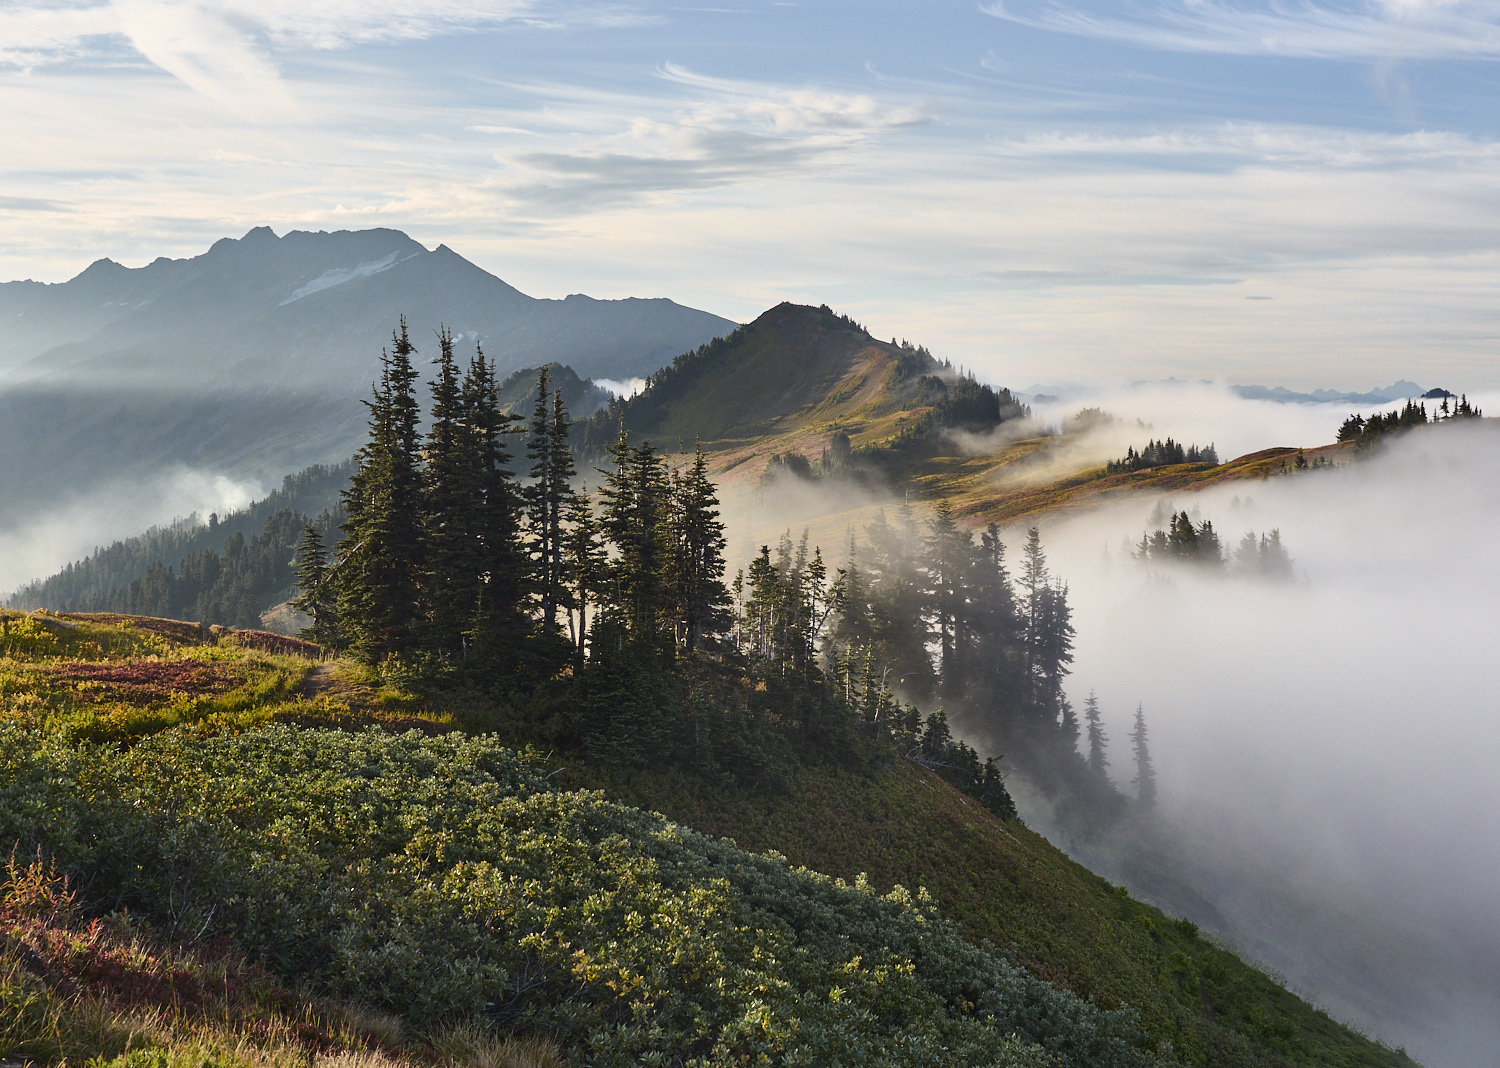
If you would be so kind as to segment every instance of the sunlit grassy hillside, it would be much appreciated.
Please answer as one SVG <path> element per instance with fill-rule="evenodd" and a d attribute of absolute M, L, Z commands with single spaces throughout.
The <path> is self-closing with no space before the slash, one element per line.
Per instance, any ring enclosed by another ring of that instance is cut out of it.
<path fill-rule="evenodd" d="M 131 1056 L 130 1068 L 287 1063 L 302 1057 L 429 1063 L 703 1063 L 1406 1065 L 1412 1062 L 1343 1029 L 1196 933 L 1093 876 L 1018 823 L 999 821 L 930 773 L 908 765 L 865 776 L 811 768 L 790 772 L 772 792 L 734 790 L 668 771 L 615 772 L 575 761 L 556 774 L 504 747 L 527 739 L 525 710 L 451 698 L 440 704 L 285 638 L 164 621 L 6 614 L 0 622 L 0 831 L 19 846 L 5 883 L 2 1060 Z M 520 1049 L 501 1055 L 509 1033 L 542 1042 Z M 640 810 L 664 811 L 681 829 Z"/>

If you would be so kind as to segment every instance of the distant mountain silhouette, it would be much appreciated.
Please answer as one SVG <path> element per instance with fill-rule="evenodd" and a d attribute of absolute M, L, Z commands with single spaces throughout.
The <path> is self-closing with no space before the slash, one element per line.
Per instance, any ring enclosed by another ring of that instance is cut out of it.
<path fill-rule="evenodd" d="M 1279 386 L 1271 388 L 1255 385 L 1236 385 L 1230 387 L 1233 392 L 1244 399 L 1265 399 L 1283 403 L 1317 403 L 1340 402 L 1361 405 L 1381 404 L 1423 396 L 1422 388 L 1415 383 L 1405 380 L 1400 380 L 1387 387 L 1374 389 L 1363 393 L 1319 389 L 1311 392 L 1295 392 Z"/>
<path fill-rule="evenodd" d="M 577 294 L 558 300 L 531 298 L 442 245 L 431 252 L 399 231 L 290 232 L 280 239 L 266 226 L 237 239 L 220 239 L 204 255 L 176 261 L 162 258 L 135 270 L 103 258 L 66 283 L 50 285 L 27 281 L 0 284 L 0 387 L 60 376 L 133 382 L 163 371 L 182 381 L 221 382 L 226 374 L 244 376 L 264 385 L 368 385 L 398 315 L 406 314 L 414 340 L 424 353 L 441 322 L 468 343 L 481 342 L 501 373 L 557 361 L 588 377 L 632 378 L 648 374 L 681 353 L 735 328 L 729 320 L 660 299 L 597 300 Z"/>
<path fill-rule="evenodd" d="M 583 376 L 624 380 L 648 375 L 678 355 L 735 329 L 731 321 L 663 299 L 599 300 L 576 294 L 557 301 L 529 297 L 442 245 L 431 251 L 394 229 L 277 235 L 263 226 L 238 239 L 221 239 L 201 256 L 129 268 L 101 259 L 64 284 L 0 283 L 0 530 L 16 528 L 72 499 L 105 500 L 161 473 L 188 468 L 274 487 L 288 471 L 346 459 L 366 437 L 364 406 L 398 317 L 405 314 L 425 381 L 441 323 L 454 332 L 462 362 L 481 344 L 502 378 L 524 368 L 563 363 Z M 591 383 L 585 413 L 599 402 Z"/>

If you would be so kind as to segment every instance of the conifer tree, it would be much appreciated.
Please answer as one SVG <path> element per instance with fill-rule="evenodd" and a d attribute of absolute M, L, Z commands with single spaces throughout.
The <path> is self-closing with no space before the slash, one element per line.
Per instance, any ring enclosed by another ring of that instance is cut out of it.
<path fill-rule="evenodd" d="M 477 425 L 455 361 L 452 336 L 445 327 L 440 331 L 436 378 L 430 385 L 433 402 L 425 452 L 423 527 L 426 573 L 428 647 L 442 655 L 461 656 L 477 623 L 484 552 L 482 514 L 484 473 Z"/>
<path fill-rule="evenodd" d="M 563 581 L 563 515 L 567 510 L 575 470 L 568 444 L 570 420 L 559 389 L 551 391 L 549 370 L 544 367 L 539 376 L 537 397 L 528 444 L 531 482 L 525 489 L 527 523 L 535 589 L 542 632 L 548 635 L 558 630 L 557 614 L 566 596 Z"/>
<path fill-rule="evenodd" d="M 600 525 L 593 512 L 592 503 L 585 488 L 572 496 L 568 504 L 563 541 L 563 561 L 564 583 L 567 592 L 569 636 L 573 645 L 575 672 L 583 667 L 589 634 L 590 608 L 596 605 L 606 572 L 605 552 L 600 537 Z"/>
<path fill-rule="evenodd" d="M 653 654 L 660 651 L 660 630 L 664 601 L 665 522 L 667 515 L 669 484 L 664 462 L 649 441 L 638 447 L 631 446 L 622 423 L 616 443 L 609 449 L 610 467 L 604 471 L 606 481 L 601 493 L 604 503 L 602 521 L 604 531 L 617 552 L 610 564 L 608 584 L 612 595 L 612 612 L 638 650 Z"/>
<path fill-rule="evenodd" d="M 1074 633 L 1066 587 L 1052 584 L 1038 530 L 1035 526 L 1029 529 L 1023 552 L 1025 556 L 1020 580 L 1024 618 L 1023 644 L 1025 657 L 1027 698 L 1035 714 L 1050 718 L 1057 714 L 1062 680 L 1072 659 L 1071 648 Z"/>
<path fill-rule="evenodd" d="M 1101 778 L 1105 777 L 1109 761 L 1106 754 L 1107 738 L 1103 728 L 1096 694 L 1091 690 L 1085 703 L 1085 716 L 1088 744 L 1088 766 L 1093 773 Z"/>
<path fill-rule="evenodd" d="M 989 524 L 981 536 L 980 550 L 975 560 L 970 582 L 975 614 L 974 637 L 969 655 L 973 657 L 973 666 L 966 669 L 967 676 L 973 679 L 977 702 L 993 715 L 1016 709 L 1025 697 L 1023 621 L 1018 614 L 1016 600 L 1005 561 L 1005 547 L 996 524 Z"/>
<path fill-rule="evenodd" d="M 671 506 L 667 533 L 671 544 L 670 587 L 678 641 L 689 652 L 697 648 L 705 636 L 722 631 L 727 619 L 728 592 L 723 581 L 725 566 L 723 555 L 726 541 L 714 485 L 708 477 L 705 457 L 700 446 L 696 450 L 693 464 L 686 474 L 672 481 Z"/>
<path fill-rule="evenodd" d="M 865 531 L 869 548 L 866 557 L 873 650 L 878 661 L 890 667 L 893 688 L 920 700 L 933 692 L 935 678 L 927 646 L 929 641 L 927 576 L 922 568 L 922 537 L 909 502 L 904 502 L 893 525 L 881 511 Z"/>
<path fill-rule="evenodd" d="M 957 526 L 947 501 L 939 501 L 931 525 L 927 545 L 927 569 L 933 624 L 937 632 L 939 651 L 938 672 L 945 691 L 955 696 L 967 694 L 969 685 L 961 650 L 970 623 L 968 609 L 968 583 L 972 576 L 972 539 Z"/>
<path fill-rule="evenodd" d="M 830 595 L 832 605 L 838 618 L 831 635 L 833 650 L 847 657 L 860 649 L 868 650 L 873 636 L 870 617 L 865 575 L 859 563 L 859 550 L 857 541 L 851 529 L 849 536 L 849 546 L 846 565 L 838 570 Z"/>
<path fill-rule="evenodd" d="M 1156 775 L 1150 755 L 1147 734 L 1147 729 L 1142 705 L 1138 704 L 1131 736 L 1137 771 L 1133 783 L 1137 788 L 1137 799 L 1142 809 L 1148 811 L 1154 808 L 1156 801 Z"/>
<path fill-rule="evenodd" d="M 410 359 L 414 352 L 403 316 L 390 349 L 382 353 L 382 376 L 368 402 L 370 439 L 356 454 L 356 471 L 342 497 L 346 518 L 337 571 L 338 609 L 353 653 L 367 662 L 378 662 L 388 656 L 407 656 L 416 651 L 422 614 L 422 487 L 419 463 L 419 408 L 412 388 L 417 376 Z"/>
<path fill-rule="evenodd" d="M 292 607 L 312 617 L 314 623 L 302 632 L 303 636 L 326 648 L 337 649 L 342 645 L 335 590 L 331 581 L 326 552 L 320 533 L 310 524 L 304 524 L 304 534 L 297 553 L 297 584 L 302 594 L 291 602 Z"/>
<path fill-rule="evenodd" d="M 523 624 L 522 602 L 526 566 L 519 535 L 519 493 L 510 468 L 511 456 L 507 442 L 515 417 L 500 409 L 494 371 L 479 346 L 465 374 L 461 389 L 465 418 L 471 430 L 477 493 L 474 510 L 479 552 L 475 614 L 470 640 L 503 670 L 513 663 Z"/>

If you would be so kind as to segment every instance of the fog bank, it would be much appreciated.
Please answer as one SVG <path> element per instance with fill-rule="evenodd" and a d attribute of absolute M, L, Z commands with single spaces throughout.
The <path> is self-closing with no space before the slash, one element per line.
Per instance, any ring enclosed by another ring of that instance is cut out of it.
<path fill-rule="evenodd" d="M 268 491 L 258 483 L 236 480 L 222 474 L 175 465 L 151 476 L 116 480 L 106 491 L 73 496 L 41 514 L 13 514 L 0 519 L 0 599 L 28 581 L 52 575 L 67 564 L 90 554 L 97 548 L 196 513 L 205 521 L 211 512 L 222 514 L 244 507 Z"/>
<path fill-rule="evenodd" d="M 1493 663 L 1500 630 L 1500 425 L 1489 421 L 1413 432 L 1350 468 L 1242 482 L 1172 501 L 1212 521 L 1229 548 L 1247 530 L 1280 529 L 1300 580 L 1277 586 L 1135 563 L 1127 554 L 1159 502 L 1151 497 L 1042 528 L 1054 570 L 1070 581 L 1078 638 L 1071 692 L 1075 705 L 1093 688 L 1106 715 L 1115 780 L 1130 790 L 1129 719 L 1139 701 L 1146 711 L 1160 788 L 1159 829 L 1135 842 L 1072 843 L 1082 858 L 1230 938 L 1335 1012 L 1406 1047 L 1433 1068 L 1500 1065 L 1500 779 L 1495 770 L 1500 737 Z M 1244 427 L 1205 427 L 1223 446 Z M 1178 420 L 1169 427 L 1180 438 L 1199 435 Z M 1032 820 L 1048 830 L 1046 811 L 1033 807 Z M 1283 427 L 1294 430 L 1301 405 L 1292 408 Z"/>

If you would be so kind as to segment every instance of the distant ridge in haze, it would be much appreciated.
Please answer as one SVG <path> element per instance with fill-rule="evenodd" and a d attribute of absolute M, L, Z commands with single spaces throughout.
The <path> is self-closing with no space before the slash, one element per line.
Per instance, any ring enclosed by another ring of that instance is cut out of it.
<path fill-rule="evenodd" d="M 430 251 L 401 232 L 387 229 L 278 235 L 261 226 L 236 239 L 221 239 L 199 257 L 160 260 L 134 270 L 103 258 L 66 283 L 0 283 L 0 554 L 29 543 L 24 531 L 48 514 L 89 512 L 87 531 L 69 519 L 70 544 L 56 546 L 56 564 L 132 531 L 109 526 L 113 502 L 151 498 L 158 523 L 189 510 L 172 499 L 170 485 L 188 473 L 228 478 L 254 495 L 309 464 L 342 462 L 364 440 L 366 413 L 362 403 L 379 375 L 381 353 L 403 314 L 418 350 L 417 369 L 426 382 L 440 324 L 452 330 L 462 362 L 481 344 L 501 379 L 521 369 L 563 363 L 583 377 L 621 380 L 646 376 L 678 355 L 734 330 L 736 323 L 665 299 L 597 300 L 577 293 L 557 301 L 531 298 L 442 245 Z M 591 393 L 582 413 L 603 399 Z M 33 576 L 2 575 L 0 584 Z"/>
<path fill-rule="evenodd" d="M 732 321 L 661 299 L 596 300 L 578 293 L 559 300 L 529 297 L 441 244 L 431 251 L 397 230 L 290 232 L 280 238 L 268 227 L 257 227 L 238 240 L 223 238 L 201 256 L 177 260 L 161 258 L 134 270 L 102 258 L 68 282 L 49 285 L 30 281 L 0 283 L 0 386 L 61 376 L 135 380 L 156 370 L 198 381 L 218 381 L 226 373 L 303 386 L 354 381 L 365 387 L 398 315 L 406 314 L 413 338 L 422 348 L 442 323 L 465 341 L 482 343 L 502 375 L 518 368 L 558 361 L 589 377 L 644 377 L 680 353 L 734 329 Z"/>
<path fill-rule="evenodd" d="M 1292 391 L 1280 386 L 1271 388 L 1255 385 L 1235 385 L 1230 387 L 1232 392 L 1245 399 L 1264 399 L 1284 403 L 1322 403 L 1341 402 L 1360 405 L 1381 404 L 1423 396 L 1423 389 L 1415 383 L 1405 380 L 1400 380 L 1387 387 L 1374 389 L 1365 393 L 1348 392 L 1320 389 L 1307 393 Z"/>

